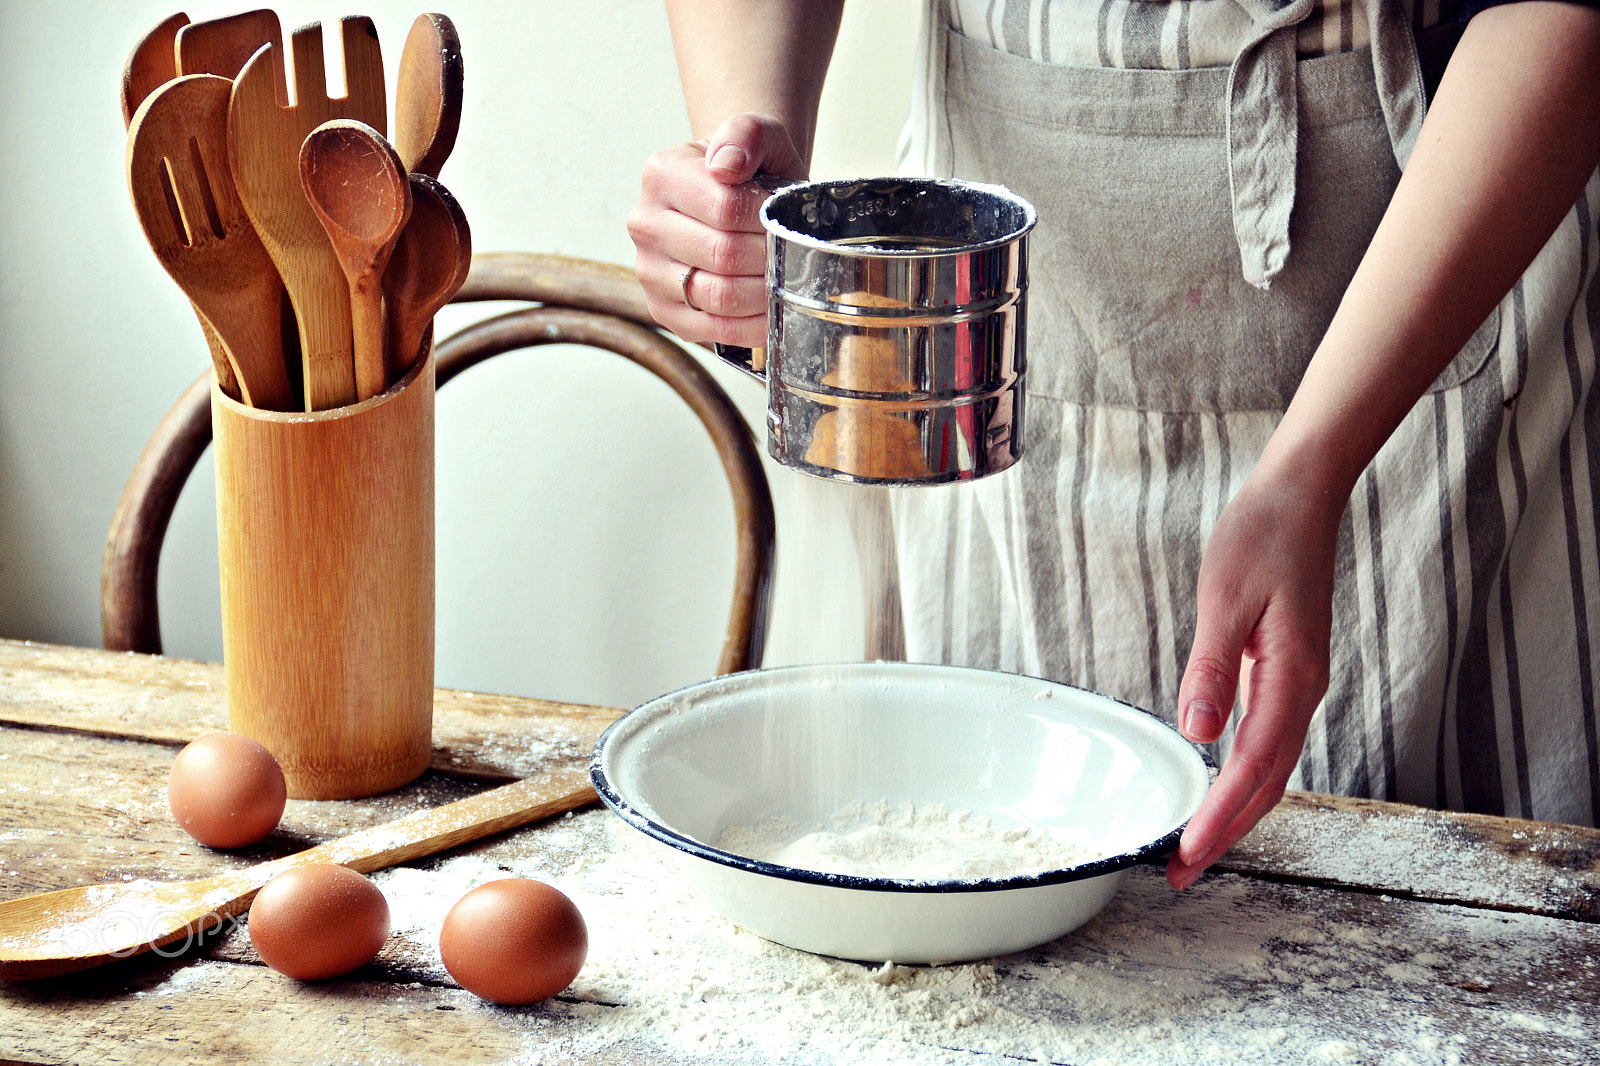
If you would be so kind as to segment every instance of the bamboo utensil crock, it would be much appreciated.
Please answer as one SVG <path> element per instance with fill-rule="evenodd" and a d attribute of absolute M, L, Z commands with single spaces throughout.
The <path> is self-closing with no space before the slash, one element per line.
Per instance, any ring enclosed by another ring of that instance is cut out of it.
<path fill-rule="evenodd" d="M 443 16 L 423 16 L 408 42 L 401 98 L 407 149 L 428 172 L 408 175 L 385 136 L 387 94 L 376 28 L 365 16 L 340 20 L 345 94 L 331 97 L 326 84 L 320 24 L 303 25 L 285 40 L 276 13 L 263 9 L 196 23 L 175 15 L 148 34 L 130 56 L 120 89 L 124 115 L 130 122 L 129 181 L 137 212 L 157 256 L 192 300 L 211 349 L 225 666 L 231 728 L 263 743 L 280 760 L 293 798 L 348 798 L 384 792 L 413 780 L 430 762 L 434 619 L 434 469 L 432 315 L 464 282 L 472 245 L 466 219 L 451 195 L 430 176 L 449 153 L 459 116 L 461 63 L 454 29 Z M 411 218 L 413 187 L 424 203 L 419 217 Z M 293 55 L 293 103 L 286 74 Z"/>
<path fill-rule="evenodd" d="M 279 413 L 249 408 L 212 389 L 225 667 L 231 727 L 268 747 L 282 764 L 292 798 L 327 799 L 370 795 L 398 787 L 417 777 L 430 762 L 434 648 L 434 365 L 430 349 L 397 384 L 373 398 L 343 407 L 307 413 Z"/>

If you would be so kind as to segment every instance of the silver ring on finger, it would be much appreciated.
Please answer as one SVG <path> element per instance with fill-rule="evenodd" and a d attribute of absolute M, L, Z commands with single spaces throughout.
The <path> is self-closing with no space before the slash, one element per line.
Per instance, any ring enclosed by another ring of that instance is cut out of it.
<path fill-rule="evenodd" d="M 681 275 L 680 284 L 684 303 L 692 310 L 696 312 L 705 313 L 703 309 L 695 304 L 690 294 L 689 287 L 692 277 L 699 268 L 694 266 L 688 266 Z"/>

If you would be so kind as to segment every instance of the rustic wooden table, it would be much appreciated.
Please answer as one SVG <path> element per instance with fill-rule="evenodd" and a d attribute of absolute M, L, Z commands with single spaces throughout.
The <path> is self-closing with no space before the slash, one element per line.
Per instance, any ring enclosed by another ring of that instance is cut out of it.
<path fill-rule="evenodd" d="M 1597 1062 L 1600 1037 L 1600 831 L 1294 793 L 1192 891 L 1171 892 L 1158 867 L 1137 867 L 1109 908 L 1083 929 L 1043 948 L 979 964 L 928 968 L 866 965 L 806 956 L 742 933 L 703 906 L 668 854 L 597 807 L 373 876 L 390 899 L 395 931 L 376 962 L 339 981 L 303 985 L 261 966 L 237 922 L 170 957 L 150 954 L 65 977 L 0 985 L 0 1060 L 32 1063 L 293 1062 L 663 1062 L 1106 1063 Z M 440 690 L 434 768 L 410 788 L 368 801 L 292 802 L 277 833 L 245 853 L 215 853 L 188 840 L 166 813 L 163 778 L 178 746 L 225 723 L 220 666 L 0 640 L 0 899 L 104 880 L 186 879 L 273 857 L 563 761 L 581 764 L 613 711 Z M 590 921 L 591 961 L 567 994 L 533 1008 L 493 1008 L 457 988 L 439 963 L 435 938 L 444 910 L 472 884 L 510 874 L 546 878 L 570 893 Z"/>

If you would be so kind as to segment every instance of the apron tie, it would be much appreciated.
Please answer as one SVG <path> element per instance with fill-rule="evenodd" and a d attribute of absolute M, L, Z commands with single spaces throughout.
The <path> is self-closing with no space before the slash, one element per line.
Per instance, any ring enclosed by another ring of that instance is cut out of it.
<path fill-rule="evenodd" d="M 1294 201 L 1298 134 L 1296 27 L 1313 11 L 1314 0 L 1236 0 L 1252 19 L 1252 31 L 1229 69 L 1225 121 L 1232 217 L 1245 280 L 1264 290 L 1284 267 L 1289 251 L 1289 225 Z M 1397 161 L 1403 168 L 1419 133 L 1426 105 L 1421 70 L 1408 17 L 1401 0 L 1366 0 L 1371 53 L 1378 95 Z"/>
<path fill-rule="evenodd" d="M 1286 31 L 1304 20 L 1313 10 L 1313 0 L 1237 0 L 1253 20 L 1252 32 L 1232 64 L 1228 73 L 1225 123 L 1233 226 L 1239 247 L 1244 277 L 1252 285 L 1265 290 L 1283 267 L 1289 251 L 1289 222 L 1294 200 L 1298 131 L 1296 34 Z"/>
<path fill-rule="evenodd" d="M 1420 61 L 1408 14 L 1400 0 L 1366 0 L 1370 39 L 1370 48 L 1378 94 L 1397 162 L 1404 169 L 1419 136 L 1426 108 L 1426 95 Z"/>

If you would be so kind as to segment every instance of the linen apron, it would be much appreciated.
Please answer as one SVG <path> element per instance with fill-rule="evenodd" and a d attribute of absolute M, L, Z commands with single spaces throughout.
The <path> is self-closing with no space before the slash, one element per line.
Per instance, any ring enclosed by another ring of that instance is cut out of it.
<path fill-rule="evenodd" d="M 1426 101 L 1413 31 L 1398 0 L 1372 0 L 1364 14 L 1370 47 L 1297 60 L 1295 37 L 1312 1 L 1214 0 L 1236 6 L 1247 27 L 1232 66 L 1176 70 L 1052 65 L 996 48 L 953 29 L 949 11 L 932 3 L 912 132 L 921 145 L 908 170 L 1003 183 L 1038 206 L 1040 221 L 1031 245 L 1025 455 L 1015 470 L 965 486 L 897 490 L 893 502 L 907 659 L 980 666 L 1041 676 L 1115 695 L 1171 719 L 1195 627 L 1195 589 L 1203 547 L 1215 521 L 1272 434 L 1381 216 L 1419 129 Z M 1600 822 L 1600 763 L 1593 665 L 1600 605 L 1596 496 L 1600 496 L 1600 394 L 1593 385 L 1600 312 L 1600 175 L 1595 176 L 1529 270 L 1400 426 L 1358 482 L 1341 526 L 1333 608 L 1331 680 L 1290 787 L 1590 825 Z M 1135 0 L 1122 17 L 1159 27 L 1165 4 Z"/>

